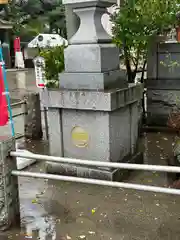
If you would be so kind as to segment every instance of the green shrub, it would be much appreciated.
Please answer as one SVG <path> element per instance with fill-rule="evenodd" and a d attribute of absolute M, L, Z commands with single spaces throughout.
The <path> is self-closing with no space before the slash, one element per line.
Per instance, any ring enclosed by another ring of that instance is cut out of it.
<path fill-rule="evenodd" d="M 58 46 L 56 47 L 55 47 L 47 49 L 41 49 L 40 54 L 45 60 L 45 74 L 47 82 L 46 86 L 49 88 L 58 88 L 59 86 L 59 80 L 58 76 L 63 70 L 64 72 L 64 46 Z"/>

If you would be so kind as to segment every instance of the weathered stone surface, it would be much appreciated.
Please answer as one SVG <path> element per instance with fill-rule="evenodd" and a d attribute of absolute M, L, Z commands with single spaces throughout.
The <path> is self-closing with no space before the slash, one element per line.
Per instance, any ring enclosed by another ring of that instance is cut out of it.
<path fill-rule="evenodd" d="M 168 91 L 172 90 L 172 91 L 176 90 L 180 90 L 180 80 L 179 78 L 177 79 L 148 79 L 147 83 L 146 81 L 146 86 L 148 89 L 152 89 L 157 90 L 155 89 L 164 90 L 170 90 Z"/>
<path fill-rule="evenodd" d="M 27 93 L 24 98 L 25 98 L 26 103 L 25 108 L 26 106 L 26 111 L 24 127 L 25 137 L 34 140 L 41 139 L 43 134 L 42 132 L 41 117 L 41 110 L 40 97 L 38 93 Z"/>
<path fill-rule="evenodd" d="M 122 181 L 128 178 L 128 177 L 131 172 L 130 170 L 122 169 L 104 169 L 100 168 L 84 167 L 72 165 L 64 164 L 59 164 L 50 162 L 46 162 L 46 172 L 53 174 L 58 174 L 68 176 L 97 179 L 112 181 Z M 132 163 L 143 164 L 143 155 L 142 153 L 138 153 L 133 156 L 129 156 L 125 161 L 125 162 Z"/>
<path fill-rule="evenodd" d="M 137 102 L 142 95 L 143 90 L 143 86 L 140 84 L 131 84 L 128 88 L 113 90 L 115 89 L 104 91 L 85 91 L 81 90 L 77 91 L 69 90 L 52 90 L 46 91 L 46 90 L 42 92 L 42 102 L 45 107 L 52 108 L 74 109 L 85 110 L 91 110 L 96 111 L 100 110 L 105 111 L 112 111 L 131 103 Z"/>
<path fill-rule="evenodd" d="M 9 152 L 15 150 L 15 143 L 14 139 L 4 138 L 2 137 L 0 140 L 0 231 L 3 231 L 8 229 L 11 225 L 20 224 L 20 215 L 19 202 L 18 181 L 17 177 L 11 175 L 12 170 L 17 170 L 16 163 L 16 159 L 9 156 Z"/>
<path fill-rule="evenodd" d="M 147 94 L 147 121 L 148 125 L 167 126 L 167 121 L 170 113 L 176 105 L 180 103 L 179 99 L 180 93 L 180 47 L 179 43 L 168 43 L 160 44 L 154 43 L 154 46 L 150 49 L 148 58 L 147 81 L 146 80 Z"/>
<path fill-rule="evenodd" d="M 97 73 L 106 72 L 119 69 L 119 51 L 117 47 L 113 44 L 81 44 L 77 45 L 71 45 L 67 48 L 66 48 L 64 52 L 65 62 L 65 68 L 66 72 L 72 73 L 87 72 Z M 108 60 L 111 59 L 111 61 Z"/>
<path fill-rule="evenodd" d="M 60 109 L 56 108 L 49 108 L 48 112 L 49 126 L 49 146 L 51 155 L 56 156 L 62 156 L 64 155 L 63 142 L 62 121 L 62 112 Z"/>
<path fill-rule="evenodd" d="M 70 44 L 90 43 L 111 42 L 111 38 L 104 29 L 101 23 L 101 20 L 104 13 L 106 13 L 106 9 L 112 5 L 117 3 L 116 0 L 89 0 L 85 1 L 81 0 L 64 0 L 63 3 L 64 4 L 69 7 L 70 5 L 73 9 L 73 12 L 77 15 L 80 20 L 80 26 L 76 33 L 75 33 L 69 41 Z"/>
<path fill-rule="evenodd" d="M 176 164 L 179 165 L 180 165 L 180 139 L 178 136 L 175 140 L 173 148 L 173 153 L 175 160 Z"/>
<path fill-rule="evenodd" d="M 123 98 L 119 98 L 115 95 L 116 91 L 109 95 L 107 95 L 105 99 L 104 94 L 106 93 L 90 92 L 92 94 L 83 97 L 87 102 L 87 99 L 92 100 L 88 105 L 92 107 L 88 109 L 86 105 L 77 106 L 79 103 L 83 104 L 83 99 L 80 98 L 81 94 L 77 93 L 76 98 L 69 97 L 62 102 L 68 104 L 62 106 L 58 100 L 55 101 L 56 95 L 52 94 L 51 99 L 54 98 L 52 106 L 52 101 L 48 104 L 49 112 L 48 114 L 49 120 L 50 144 L 51 154 L 56 155 L 77 158 L 106 161 L 119 161 L 129 154 L 135 154 L 137 149 L 138 131 L 138 123 L 139 119 L 138 108 L 138 101 L 135 95 L 128 94 L 125 89 L 121 90 Z M 72 139 L 72 130 L 77 126 L 83 128 L 88 133 L 89 139 L 88 147 L 80 148 L 74 145 Z M 102 93 L 103 95 L 102 99 L 97 95 Z M 58 98 L 60 95 L 56 90 Z M 94 99 L 94 104 L 91 103 Z M 67 102 L 69 98 L 71 101 Z M 65 92 L 69 94 L 69 91 Z M 75 94 L 74 90 L 72 94 Z M 88 92 L 84 92 L 85 95 Z M 53 104 L 56 102 L 56 106 Z"/>
<path fill-rule="evenodd" d="M 147 121 L 148 125 L 152 125 L 167 126 L 167 120 L 168 122 L 169 115 L 178 102 L 179 95 L 179 91 L 163 90 L 151 90 L 149 89 L 147 93 L 147 115 L 148 113 Z"/>
<path fill-rule="evenodd" d="M 128 86 L 126 78 L 125 72 L 118 70 L 114 70 L 116 71 L 100 72 L 85 72 L 87 73 L 82 72 L 76 73 L 78 72 L 72 73 L 66 72 L 59 75 L 60 87 L 61 89 L 78 90 L 93 90 L 97 91 L 106 90 L 114 87 L 115 88 L 125 88 Z"/>
<path fill-rule="evenodd" d="M 104 13 L 106 13 L 106 6 L 102 7 L 94 6 L 90 6 L 92 7 L 76 8 L 75 7 L 74 12 L 80 19 L 81 24 L 78 30 L 75 34 L 70 40 L 70 44 L 85 44 L 92 43 L 90 44 L 99 43 L 108 43 L 113 42 L 111 38 L 102 26 L 101 19 Z"/>

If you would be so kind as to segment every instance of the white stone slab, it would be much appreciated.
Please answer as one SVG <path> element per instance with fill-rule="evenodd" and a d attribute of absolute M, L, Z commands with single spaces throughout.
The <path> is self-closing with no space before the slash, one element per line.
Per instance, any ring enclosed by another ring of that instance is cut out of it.
<path fill-rule="evenodd" d="M 16 159 L 17 163 L 17 169 L 20 170 L 24 169 L 24 168 L 28 167 L 36 162 L 36 159 L 30 159 L 17 157 Z M 24 153 L 27 154 L 32 155 L 32 152 L 29 151 L 24 149 L 16 149 L 16 152 Z"/>

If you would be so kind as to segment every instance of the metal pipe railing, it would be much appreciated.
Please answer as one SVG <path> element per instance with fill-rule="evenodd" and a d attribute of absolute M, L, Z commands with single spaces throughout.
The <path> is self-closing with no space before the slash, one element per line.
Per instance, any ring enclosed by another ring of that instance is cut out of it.
<path fill-rule="evenodd" d="M 25 104 L 27 102 L 23 101 L 21 101 L 11 104 L 11 107 L 14 107 Z"/>
<path fill-rule="evenodd" d="M 22 113 L 15 114 L 11 117 L 15 118 L 23 115 L 23 116 L 27 113 L 24 112 Z"/>
<path fill-rule="evenodd" d="M 136 184 L 120 182 L 112 182 L 103 180 L 91 179 L 75 177 L 67 176 L 63 176 L 50 174 L 33 172 L 19 171 L 12 171 L 12 175 L 16 176 L 27 177 L 37 178 L 44 179 L 55 180 L 72 182 L 88 184 L 105 186 L 112 187 L 122 188 L 129 189 L 144 191 L 154 192 L 161 193 L 171 194 L 176 195 L 180 195 L 180 190 L 167 188 L 161 187 L 149 186 Z"/>
<path fill-rule="evenodd" d="M 101 167 L 114 168 L 132 170 L 136 170 L 151 171 L 180 173 L 180 167 L 170 166 L 149 165 L 141 164 L 120 163 L 109 162 L 97 161 L 88 160 L 76 159 L 67 158 L 52 156 L 36 154 L 27 154 L 22 152 L 18 152 L 12 151 L 11 153 L 10 151 L 10 156 L 17 157 L 25 158 L 30 159 L 34 159 L 42 161 L 47 161 L 59 163 L 73 164 L 90 166 Z"/>

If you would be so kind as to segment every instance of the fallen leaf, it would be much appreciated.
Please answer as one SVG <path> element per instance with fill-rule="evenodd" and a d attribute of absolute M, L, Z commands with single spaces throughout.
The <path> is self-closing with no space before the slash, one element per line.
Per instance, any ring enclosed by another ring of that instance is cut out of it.
<path fill-rule="evenodd" d="M 89 231 L 87 232 L 91 235 L 95 235 L 95 232 L 93 231 Z"/>
<path fill-rule="evenodd" d="M 79 239 L 86 239 L 86 236 L 85 235 L 81 235 L 80 234 Z"/>
<path fill-rule="evenodd" d="M 91 211 L 93 215 L 96 211 L 96 210 L 94 207 Z"/>
<path fill-rule="evenodd" d="M 166 141 L 168 141 L 168 138 L 162 138 Z"/>
<path fill-rule="evenodd" d="M 72 238 L 68 235 L 66 235 L 67 240 L 71 240 Z"/>
<path fill-rule="evenodd" d="M 37 204 L 38 202 L 38 200 L 37 199 L 33 199 L 32 202 L 33 204 Z"/>

